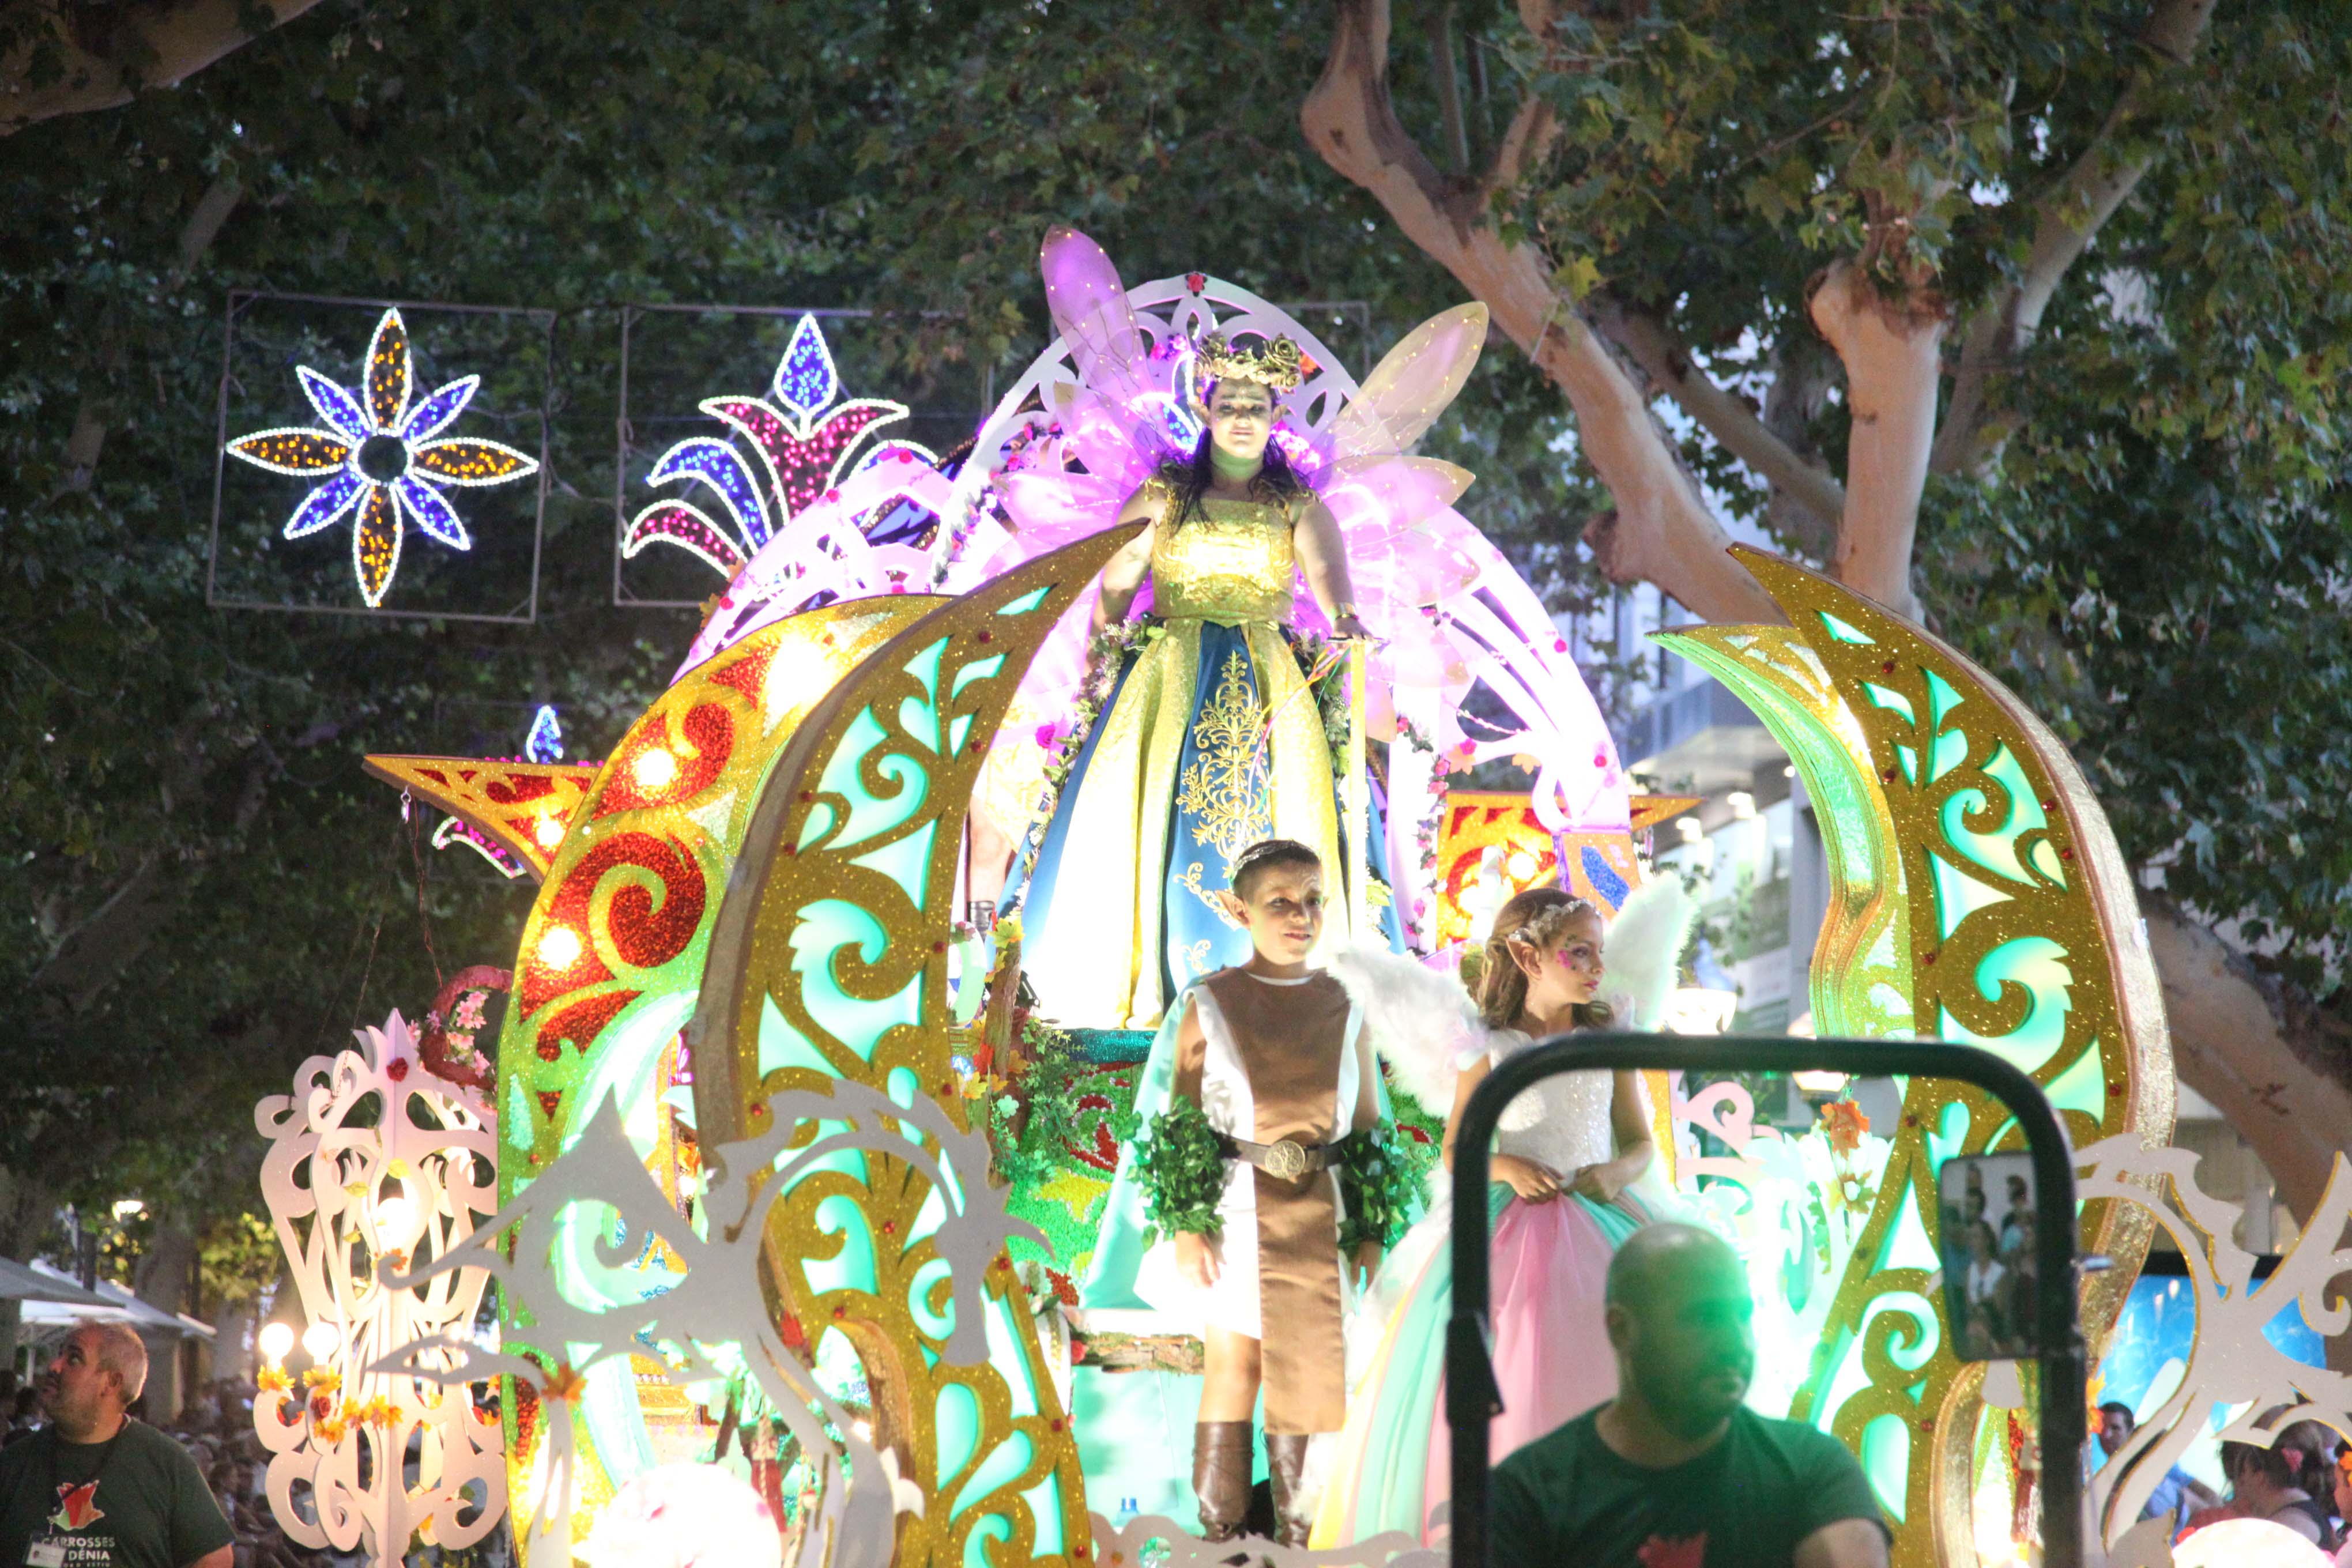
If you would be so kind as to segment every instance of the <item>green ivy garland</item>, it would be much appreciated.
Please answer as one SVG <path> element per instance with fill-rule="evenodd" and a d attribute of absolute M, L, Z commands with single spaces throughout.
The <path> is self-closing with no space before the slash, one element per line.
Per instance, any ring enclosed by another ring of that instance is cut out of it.
<path fill-rule="evenodd" d="M 1020 1028 L 1030 1061 L 1002 1090 L 988 1100 L 988 1130 L 994 1173 L 1005 1184 L 1025 1192 L 1051 1179 L 1067 1162 L 1067 1150 L 1081 1119 L 1078 1102 L 1085 1095 L 1079 1058 L 1068 1032 L 1034 1018 L 1024 1018 Z"/>
<path fill-rule="evenodd" d="M 1131 1112 L 1116 1130 L 1120 1139 L 1135 1141 L 1134 1173 L 1143 1190 L 1149 1224 L 1142 1241 L 1147 1249 L 1163 1234 L 1198 1234 L 1215 1239 L 1223 1233 L 1218 1206 L 1226 1182 L 1226 1163 L 1218 1137 L 1197 1101 L 1173 1095 L 1167 1110 L 1154 1117 L 1139 1137 L 1140 1120 Z"/>
<path fill-rule="evenodd" d="M 1339 1238 L 1341 1253 L 1351 1254 L 1362 1242 L 1371 1241 L 1385 1248 L 1399 1240 L 1412 1221 L 1411 1211 L 1422 1195 L 1411 1163 L 1398 1153 L 1393 1125 L 1384 1122 L 1341 1141 L 1336 1147 L 1343 1208 Z"/>

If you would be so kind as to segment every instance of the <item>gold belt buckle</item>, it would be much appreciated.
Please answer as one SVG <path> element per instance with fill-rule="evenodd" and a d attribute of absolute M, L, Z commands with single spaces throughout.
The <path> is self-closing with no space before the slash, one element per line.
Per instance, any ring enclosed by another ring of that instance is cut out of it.
<path fill-rule="evenodd" d="M 1285 1181 L 1294 1181 L 1307 1173 L 1307 1159 L 1306 1149 L 1294 1140 L 1285 1139 L 1268 1146 L 1264 1166 L 1269 1174 Z"/>

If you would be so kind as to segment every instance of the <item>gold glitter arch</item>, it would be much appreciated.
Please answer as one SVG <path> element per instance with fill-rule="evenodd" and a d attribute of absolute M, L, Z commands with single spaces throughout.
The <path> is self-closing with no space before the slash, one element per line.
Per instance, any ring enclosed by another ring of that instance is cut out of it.
<path fill-rule="evenodd" d="M 718 912 L 693 1025 L 698 1133 L 709 1146 L 759 1131 L 770 1095 L 849 1080 L 874 1086 L 906 1105 L 929 1096 L 960 1129 L 970 1125 L 950 1058 L 947 958 L 962 823 L 982 763 L 1024 671 L 1052 626 L 1135 528 L 1111 530 L 1028 563 L 926 615 L 868 655 L 817 704 L 793 735 L 760 795 Z M 939 1360 L 945 1264 L 929 1237 L 940 1205 L 915 1167 L 884 1153 L 866 1151 L 796 1185 L 771 1212 L 763 1283 L 777 1318 L 794 1323 L 818 1355 L 836 1330 L 861 1366 L 872 1394 L 874 1441 L 926 1495 L 924 1510 L 898 1515 L 898 1563 L 961 1563 L 976 1535 L 993 1561 L 1088 1562 L 1088 1521 L 1076 1442 L 1025 1294 L 1002 1253 L 988 1268 L 992 1361 L 963 1368 Z M 956 1182 L 984 1182 L 984 1171 L 952 1171 Z"/>
<path fill-rule="evenodd" d="M 2095 796 L 2057 739 L 1991 676 L 1922 627 L 1818 574 L 1744 547 L 1735 552 L 1790 616 L 1791 627 L 1709 627 L 1661 635 L 1658 641 L 1724 679 L 1783 742 L 1822 820 L 1833 892 L 1811 983 L 1814 1015 L 1822 1032 L 1940 1037 L 1985 1046 L 2028 1070 L 2060 1110 L 2076 1148 L 2126 1131 L 2160 1144 L 2173 1126 L 2175 1083 L 2158 985 L 2129 874 Z M 1860 1453 L 1895 1521 L 1896 1568 L 1975 1568 L 1978 1439 L 1985 1414 L 1983 1368 L 1953 1359 L 1939 1292 L 1926 1289 L 1940 1262 L 1935 1167 L 1948 1155 L 2022 1147 L 2013 1122 L 1979 1091 L 1937 1080 L 1911 1079 L 1873 1213 L 1843 1279 L 1813 1367 L 1790 1414 L 1822 1425 Z M 2083 1205 L 2078 1246 L 2116 1264 L 2081 1282 L 2081 1315 L 2094 1355 L 2103 1350 L 2147 1248 L 2152 1223 L 2139 1206 L 2103 1200 Z"/>

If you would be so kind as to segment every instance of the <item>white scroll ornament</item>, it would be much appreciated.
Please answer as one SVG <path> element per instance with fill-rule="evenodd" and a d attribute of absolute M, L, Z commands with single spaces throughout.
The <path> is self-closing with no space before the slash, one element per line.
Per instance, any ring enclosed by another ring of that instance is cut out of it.
<path fill-rule="evenodd" d="M 256 1128 L 272 1143 L 262 1167 L 262 1189 L 311 1327 L 304 1341 L 316 1361 L 299 1384 L 275 1363 L 263 1372 L 253 1420 L 270 1458 L 267 1494 L 288 1537 L 307 1547 L 364 1552 L 383 1568 L 403 1562 L 415 1537 L 449 1550 L 474 1545 L 503 1517 L 507 1500 L 502 1433 L 495 1413 L 477 1406 L 467 1385 L 373 1367 L 388 1351 L 420 1339 L 469 1336 L 488 1275 L 478 1267 L 439 1272 L 410 1288 L 387 1288 L 375 1277 L 379 1262 L 421 1270 L 461 1245 L 496 1207 L 495 1111 L 475 1090 L 433 1077 L 418 1064 L 416 1037 L 396 1010 L 383 1027 L 356 1031 L 359 1048 L 307 1059 L 295 1074 L 291 1096 L 265 1098 L 256 1108 Z M 411 1479 L 409 1447 L 419 1440 Z"/>

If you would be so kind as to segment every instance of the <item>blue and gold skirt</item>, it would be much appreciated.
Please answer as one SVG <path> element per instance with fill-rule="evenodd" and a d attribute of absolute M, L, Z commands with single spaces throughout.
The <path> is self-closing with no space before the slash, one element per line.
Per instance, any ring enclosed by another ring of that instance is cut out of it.
<path fill-rule="evenodd" d="M 1225 868 L 1243 847 L 1267 837 L 1293 837 L 1315 849 L 1326 864 L 1326 949 L 1354 942 L 1344 892 L 1347 851 L 1322 710 L 1282 629 L 1265 623 L 1224 624 L 1175 617 L 1125 660 L 1112 690 L 1060 790 L 1043 837 L 1015 868 L 1003 901 L 1023 918 L 1024 965 L 1045 1015 L 1081 1027 L 1150 1027 L 1184 983 L 1249 957 L 1249 937 L 1225 916 L 1216 897 L 1229 889 Z M 1380 940 L 1402 946 L 1401 927 L 1384 899 L 1389 881 L 1375 793 L 1371 870 Z"/>

